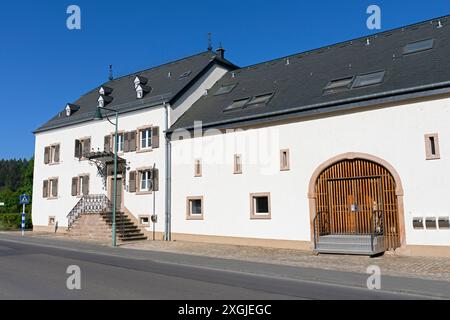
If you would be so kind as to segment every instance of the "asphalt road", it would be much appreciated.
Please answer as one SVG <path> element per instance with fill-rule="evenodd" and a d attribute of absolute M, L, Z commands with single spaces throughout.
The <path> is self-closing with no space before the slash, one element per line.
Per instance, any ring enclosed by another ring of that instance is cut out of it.
<path fill-rule="evenodd" d="M 383 278 L 384 286 L 381 291 L 368 290 L 365 286 L 368 275 L 300 268 L 176 254 L 117 249 L 76 242 L 33 238 L 0 233 L 0 300 L 32 299 L 57 300 L 78 299 L 198 300 L 263 300 L 296 299 L 417 299 L 436 297 L 450 297 L 450 283 L 389 277 Z M 81 271 L 81 290 L 68 290 L 66 283 L 70 275 L 66 273 L 69 266 L 78 266 Z"/>

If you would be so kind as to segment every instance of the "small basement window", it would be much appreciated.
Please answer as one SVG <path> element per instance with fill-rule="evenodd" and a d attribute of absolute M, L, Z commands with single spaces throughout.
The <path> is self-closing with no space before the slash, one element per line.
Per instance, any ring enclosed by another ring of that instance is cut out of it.
<path fill-rule="evenodd" d="M 51 226 L 55 226 L 56 224 L 56 217 L 54 216 L 50 216 L 48 220 L 48 225 Z"/>
<path fill-rule="evenodd" d="M 144 226 L 146 226 L 150 225 L 150 217 L 148 216 L 140 216 L 139 219 L 140 224 Z"/>
<path fill-rule="evenodd" d="M 231 105 L 224 109 L 226 110 L 223 111 L 230 111 L 234 110 L 241 109 L 250 101 L 250 98 L 244 98 L 246 99 L 235 100 Z"/>
<path fill-rule="evenodd" d="M 225 94 L 231 93 L 237 85 L 238 84 L 230 84 L 228 85 L 224 85 L 219 88 L 214 95 L 217 96 Z"/>
<path fill-rule="evenodd" d="M 381 83 L 383 82 L 385 74 L 385 71 L 378 71 L 380 72 L 375 72 L 356 76 L 354 83 L 352 88 L 357 88 L 364 87 Z"/>
<path fill-rule="evenodd" d="M 324 93 L 329 94 L 339 92 L 344 90 L 348 90 L 351 86 L 352 83 L 354 79 L 354 77 L 346 77 L 348 78 L 344 78 L 333 80 L 324 88 Z"/>
<path fill-rule="evenodd" d="M 187 200 L 187 206 L 186 211 L 188 221 L 189 220 L 203 220 L 204 216 L 203 205 L 203 197 L 188 197 Z"/>
<path fill-rule="evenodd" d="M 436 160 L 440 159 L 440 158 L 439 138 L 438 134 L 427 134 L 426 136 L 425 134 L 426 152 L 426 160 Z"/>
<path fill-rule="evenodd" d="M 420 41 L 410 43 L 404 47 L 403 51 L 403 55 L 406 55 L 425 51 L 433 49 L 434 45 L 434 39 L 429 39 Z"/>
<path fill-rule="evenodd" d="M 251 194 L 251 219 L 271 219 L 271 208 L 270 193 L 261 193 L 257 194 Z"/>

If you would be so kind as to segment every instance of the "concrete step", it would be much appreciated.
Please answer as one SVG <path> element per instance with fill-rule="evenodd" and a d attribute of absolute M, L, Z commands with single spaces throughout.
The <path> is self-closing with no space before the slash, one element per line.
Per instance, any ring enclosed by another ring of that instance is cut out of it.
<path fill-rule="evenodd" d="M 121 238 L 119 236 L 120 241 L 124 242 L 139 241 L 144 241 L 148 239 L 147 237 L 142 234 L 143 235 L 133 237 L 129 237 Z"/>
<path fill-rule="evenodd" d="M 374 245 L 372 250 L 371 235 L 330 235 L 328 236 L 322 236 L 317 242 L 315 251 L 321 253 L 353 254 L 370 255 L 374 255 L 385 251 L 383 244 L 383 237 L 377 238 L 379 237 L 374 238 Z"/>

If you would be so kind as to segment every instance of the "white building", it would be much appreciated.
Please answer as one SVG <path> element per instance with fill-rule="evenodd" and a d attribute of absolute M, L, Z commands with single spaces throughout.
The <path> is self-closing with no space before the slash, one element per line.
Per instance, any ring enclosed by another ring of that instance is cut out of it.
<path fill-rule="evenodd" d="M 450 191 L 450 45 L 449 18 L 445 17 L 244 68 L 237 69 L 219 57 L 219 64 L 179 98 L 170 101 L 170 129 L 160 129 L 160 136 L 166 131 L 168 150 L 162 138 L 159 149 L 145 155 L 125 153 L 130 173 L 150 168 L 155 162 L 160 169 L 157 208 L 165 211 L 165 221 L 158 222 L 158 231 L 172 239 L 307 249 L 321 252 L 371 254 L 392 250 L 407 254 L 450 255 L 450 207 L 445 197 Z M 67 224 L 66 215 L 79 199 L 70 196 L 72 177 L 90 175 L 91 194 L 105 194 L 101 183 L 93 182 L 97 170 L 88 163 L 74 159 L 74 140 L 91 136 L 94 149 L 103 146 L 104 136 L 111 133 L 106 123 L 86 122 L 75 124 L 68 119 L 69 125 L 40 130 L 37 137 L 33 219 L 36 226 L 48 226 L 49 216 L 54 216 L 63 225 Z M 121 115 L 124 133 L 148 126 L 165 127 L 165 107 L 161 102 L 159 106 Z M 130 193 L 128 180 L 121 202 L 133 217 L 148 216 L 152 210 L 149 195 Z M 60 144 L 60 165 L 44 165 L 44 148 Z M 53 177 L 60 178 L 57 200 L 42 199 L 43 180 L 51 186 Z M 170 182 L 167 189 L 161 173 L 165 171 Z M 92 104 L 90 118 L 96 105 Z"/>
<path fill-rule="evenodd" d="M 118 155 L 122 163 L 119 167 L 117 201 L 117 211 L 123 212 L 144 231 L 149 227 L 154 208 L 159 220 L 156 226 L 158 232 L 164 232 L 164 219 L 166 207 L 166 144 L 164 133 L 170 125 L 171 121 L 175 121 L 219 79 L 230 69 L 235 67 L 223 58 L 221 50 L 217 53 L 207 52 L 110 81 L 88 93 L 72 104 L 68 104 L 66 108 L 35 132 L 36 138 L 33 208 L 33 219 L 35 230 L 52 230 L 57 223 L 60 231 L 64 230 L 92 205 L 111 207 L 114 174 L 113 157 L 110 151 L 114 149 L 115 126 L 109 123 L 107 117 L 102 121 L 94 121 L 97 105 L 119 111 Z M 111 122 L 115 124 L 115 112 L 104 112 Z M 144 235 L 140 232 L 136 232 L 128 239 L 141 239 Z M 155 185 L 152 184 L 154 173 Z M 155 207 L 153 202 L 155 194 Z"/>

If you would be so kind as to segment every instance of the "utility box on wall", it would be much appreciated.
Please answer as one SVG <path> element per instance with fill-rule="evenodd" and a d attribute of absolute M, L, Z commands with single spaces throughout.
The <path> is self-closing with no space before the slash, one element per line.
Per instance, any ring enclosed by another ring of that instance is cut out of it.
<path fill-rule="evenodd" d="M 426 223 L 426 228 L 429 229 L 437 229 L 437 218 L 435 217 L 427 217 L 426 220 L 425 225 Z"/>
<path fill-rule="evenodd" d="M 442 229 L 450 229 L 450 217 L 440 217 L 439 220 L 439 228 Z"/>
<path fill-rule="evenodd" d="M 425 219 L 421 218 L 415 217 L 417 218 L 413 218 L 413 225 L 414 229 L 424 229 L 424 220 Z"/>

